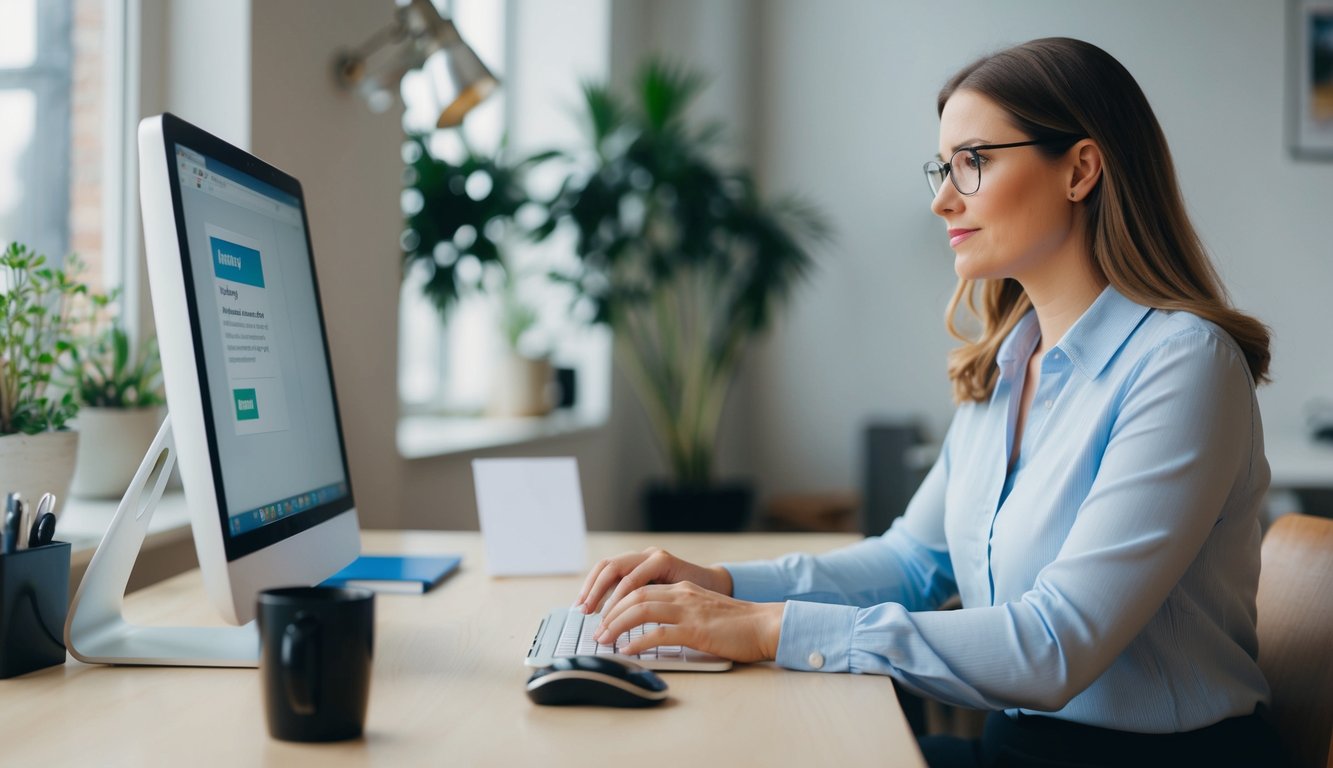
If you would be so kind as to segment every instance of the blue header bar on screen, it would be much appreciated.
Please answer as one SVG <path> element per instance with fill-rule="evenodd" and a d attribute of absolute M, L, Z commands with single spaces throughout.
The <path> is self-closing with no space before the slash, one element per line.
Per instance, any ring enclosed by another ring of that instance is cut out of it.
<path fill-rule="evenodd" d="M 265 288 L 260 252 L 217 237 L 209 237 L 215 276 L 220 279 L 261 288 Z"/>
<path fill-rule="evenodd" d="M 300 208 L 300 202 L 296 197 L 250 175 L 205 155 L 205 166 L 207 170 L 281 203 Z"/>

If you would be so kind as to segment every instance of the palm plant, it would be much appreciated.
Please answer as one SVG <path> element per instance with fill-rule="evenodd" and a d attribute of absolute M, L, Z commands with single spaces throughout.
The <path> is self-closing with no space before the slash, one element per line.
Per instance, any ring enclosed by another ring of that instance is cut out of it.
<path fill-rule="evenodd" d="M 577 270 L 560 276 L 595 307 L 595 320 L 613 327 L 618 360 L 650 417 L 656 438 L 679 488 L 704 488 L 712 485 L 716 437 L 727 393 L 748 343 L 770 326 L 776 310 L 812 267 L 809 246 L 828 238 L 830 228 L 817 209 L 793 196 L 770 202 L 761 196 L 751 173 L 744 169 L 722 169 L 710 156 L 721 134 L 715 124 L 696 128 L 686 120 L 686 112 L 705 84 L 702 76 L 661 61 L 649 60 L 638 73 L 633 99 L 624 99 L 602 83 L 583 86 L 585 117 L 590 129 L 591 170 L 570 175 L 549 205 L 547 221 L 535 231 L 538 239 L 550 236 L 564 222 L 576 232 Z"/>

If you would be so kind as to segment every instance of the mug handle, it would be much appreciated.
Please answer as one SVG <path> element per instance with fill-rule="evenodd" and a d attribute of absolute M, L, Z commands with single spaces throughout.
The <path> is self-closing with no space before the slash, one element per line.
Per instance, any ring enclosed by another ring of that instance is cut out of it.
<path fill-rule="evenodd" d="M 312 715 L 316 713 L 318 697 L 319 639 L 318 623 L 307 614 L 297 614 L 295 621 L 285 627 L 281 644 L 280 656 L 283 684 L 288 704 L 294 713 L 301 715 Z"/>

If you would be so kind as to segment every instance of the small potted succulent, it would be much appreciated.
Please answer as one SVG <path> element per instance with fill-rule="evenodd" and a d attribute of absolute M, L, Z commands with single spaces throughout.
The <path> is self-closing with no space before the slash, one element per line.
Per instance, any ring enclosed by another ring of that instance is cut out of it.
<path fill-rule="evenodd" d="M 149 338 L 135 352 L 129 335 L 119 321 L 109 317 L 109 308 L 115 296 L 91 296 L 93 311 L 89 313 L 80 342 L 69 352 L 65 369 L 72 391 L 80 405 L 76 426 L 80 434 L 76 470 L 71 487 L 74 496 L 92 498 L 117 498 L 124 493 L 162 421 L 165 401 L 162 389 L 161 368 L 155 339 Z"/>
<path fill-rule="evenodd" d="M 83 265 L 73 255 L 59 268 L 21 243 L 11 242 L 0 254 L 0 494 L 16 490 L 30 503 L 47 491 L 66 497 L 75 466 L 78 434 L 67 427 L 79 409 L 74 393 L 60 390 L 54 378 L 61 360 L 76 346 L 76 298 L 87 295 L 87 287 L 75 278 Z"/>

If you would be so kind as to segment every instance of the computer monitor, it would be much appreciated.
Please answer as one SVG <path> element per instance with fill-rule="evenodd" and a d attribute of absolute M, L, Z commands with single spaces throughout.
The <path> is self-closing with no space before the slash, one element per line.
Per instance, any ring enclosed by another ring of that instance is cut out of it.
<path fill-rule="evenodd" d="M 360 546 L 359 525 L 351 487 L 302 190 L 297 180 L 254 156 L 168 113 L 141 121 L 139 132 L 141 201 L 149 277 L 169 412 L 169 428 L 185 493 L 204 586 L 225 620 L 239 625 L 254 618 L 256 593 L 269 587 L 318 583 L 356 558 Z M 131 489 L 136 501 L 149 490 L 149 465 L 157 460 L 159 474 L 168 451 L 154 446 Z M 134 655 L 160 660 L 156 651 Z"/>

